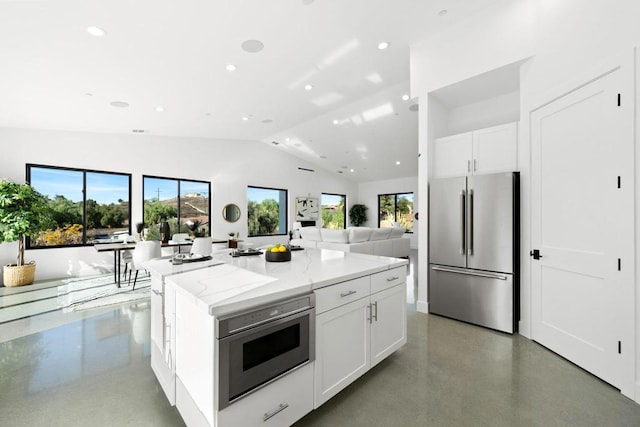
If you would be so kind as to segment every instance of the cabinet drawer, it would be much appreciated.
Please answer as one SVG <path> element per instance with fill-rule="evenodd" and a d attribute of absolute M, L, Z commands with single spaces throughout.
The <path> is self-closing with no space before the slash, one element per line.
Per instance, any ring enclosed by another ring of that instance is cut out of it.
<path fill-rule="evenodd" d="M 285 426 L 291 425 L 313 409 L 313 387 L 314 363 L 312 362 L 292 372 L 263 388 L 232 404 L 218 413 L 218 427 Z"/>
<path fill-rule="evenodd" d="M 370 279 L 368 275 L 360 278 L 325 287 L 315 291 L 316 297 L 316 314 L 318 314 L 359 299 L 364 297 L 368 297 L 370 293 Z"/>
<path fill-rule="evenodd" d="M 371 292 L 372 294 L 389 288 L 402 283 L 406 282 L 406 266 L 402 266 L 390 270 L 375 274 L 371 275 Z"/>

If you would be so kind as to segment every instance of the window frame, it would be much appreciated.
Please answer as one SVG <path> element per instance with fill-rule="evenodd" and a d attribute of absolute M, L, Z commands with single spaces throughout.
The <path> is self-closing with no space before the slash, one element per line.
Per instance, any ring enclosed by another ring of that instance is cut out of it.
<path fill-rule="evenodd" d="M 344 200 L 343 213 L 343 221 L 342 228 L 340 229 L 345 230 L 347 227 L 347 194 L 329 193 L 322 192 L 321 194 L 320 201 L 320 209 L 321 213 L 320 218 L 321 227 L 324 228 L 324 225 L 322 215 L 322 209 L 323 205 L 322 200 L 322 196 L 326 195 L 331 196 L 338 196 L 343 198 Z"/>
<path fill-rule="evenodd" d="M 285 202 L 284 211 L 284 232 L 275 234 L 254 234 L 256 235 L 249 234 L 249 213 L 248 204 L 249 204 L 248 193 L 247 195 L 247 202 L 246 206 L 247 216 L 247 237 L 263 237 L 280 236 L 284 236 L 288 235 L 288 231 L 287 227 L 289 216 L 289 193 L 288 189 L 269 187 L 260 186 L 252 185 L 247 185 L 247 193 L 250 187 L 251 188 L 266 190 L 284 191 L 284 204 Z M 279 213 L 283 211 L 279 205 L 279 207 Z"/>
<path fill-rule="evenodd" d="M 380 197 L 387 196 L 394 196 L 394 223 L 398 222 L 398 208 L 397 210 L 398 202 L 398 196 L 409 194 L 415 197 L 415 193 L 411 191 L 412 192 L 404 192 L 390 193 L 378 194 L 377 201 L 378 228 L 380 228 L 381 223 L 380 206 Z M 415 231 L 408 231 L 405 229 L 405 234 L 413 234 Z M 412 223 L 414 223 L 415 217 Z"/>
<path fill-rule="evenodd" d="M 177 181 L 177 215 L 178 233 L 180 228 L 180 207 L 181 189 L 180 182 L 189 182 L 203 184 L 207 184 L 208 188 L 208 218 L 209 216 L 208 225 L 208 233 L 207 237 L 211 236 L 212 232 L 211 200 L 212 202 L 211 181 L 202 181 L 193 179 L 189 179 L 170 177 L 150 175 L 142 175 L 142 216 L 143 222 L 145 217 L 145 178 L 174 181 Z"/>
<path fill-rule="evenodd" d="M 77 244 L 71 244 L 44 246 L 32 246 L 30 237 L 26 237 L 26 244 L 25 249 L 30 250 L 51 249 L 77 247 L 84 247 L 93 246 L 94 243 L 87 243 L 87 228 L 86 224 L 87 220 L 86 216 L 87 212 L 87 173 L 92 173 L 124 176 L 128 177 L 128 191 L 129 215 L 128 219 L 129 225 L 127 234 L 131 234 L 132 226 L 132 173 L 106 171 L 82 168 L 78 168 L 30 163 L 26 163 L 25 169 L 26 182 L 31 186 L 31 168 L 37 168 L 59 170 L 65 171 L 82 172 L 82 192 L 83 198 L 82 217 L 83 221 L 82 240 L 83 243 Z"/>

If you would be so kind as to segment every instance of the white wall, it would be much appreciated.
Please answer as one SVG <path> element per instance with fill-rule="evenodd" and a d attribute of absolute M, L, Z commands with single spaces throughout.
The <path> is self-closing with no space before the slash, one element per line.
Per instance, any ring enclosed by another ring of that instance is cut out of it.
<path fill-rule="evenodd" d="M 410 177 L 388 180 L 375 181 L 358 184 L 358 203 L 364 204 L 368 208 L 367 213 L 367 221 L 363 226 L 372 227 L 378 227 L 378 195 L 382 194 L 401 193 L 414 193 L 414 209 L 419 208 L 418 183 L 418 177 Z M 420 224 L 420 220 L 414 221 L 414 233 L 404 235 L 411 239 L 411 249 L 418 249 L 418 237 Z M 421 213 L 420 215 L 426 215 Z"/>
<path fill-rule="evenodd" d="M 212 182 L 211 227 L 213 237 L 228 238 L 227 232 L 240 232 L 240 239 L 247 237 L 246 204 L 247 185 L 251 185 L 288 189 L 289 229 L 293 221 L 296 196 L 320 197 L 321 192 L 346 194 L 351 200 L 357 200 L 357 185 L 280 151 L 276 148 L 256 141 L 228 141 L 209 139 L 162 137 L 147 135 L 109 134 L 0 128 L 0 139 L 6 154 L 0 160 L 0 177 L 24 183 L 27 163 L 128 173 L 132 173 L 132 223 L 142 222 L 142 175 L 150 175 L 199 180 Z M 112 254 L 97 254 L 92 247 L 30 250 L 26 252 L 26 259 L 37 261 L 36 280 L 111 271 L 113 264 Z M 2 243 L 0 247 L 0 260 L 2 264 L 15 263 L 18 243 Z M 222 207 L 228 203 L 235 203 L 241 208 L 241 216 L 238 222 L 231 224 L 222 219 Z M 287 236 L 252 239 L 258 246 L 275 241 L 286 242 Z M 298 166 L 315 169 L 315 173 L 299 171 Z"/>
<path fill-rule="evenodd" d="M 448 119 L 448 131 L 447 135 L 452 135 L 507 123 L 519 121 L 520 101 L 520 95 L 518 91 L 515 91 L 470 104 L 462 106 L 449 110 Z"/>
<path fill-rule="evenodd" d="M 551 100 L 572 82 L 594 78 L 600 64 L 609 61 L 608 57 L 625 53 L 631 56 L 633 47 L 640 44 L 640 26 L 636 24 L 640 11 L 640 3 L 636 0 L 621 0 L 614 2 L 602 0 L 536 0 L 513 0 L 502 4 L 500 8 L 487 10 L 461 25 L 457 30 L 449 30 L 411 48 L 412 73 L 411 78 L 412 96 L 427 99 L 430 92 L 442 87 L 535 55 L 521 68 L 520 91 L 520 104 L 519 161 L 521 176 L 522 214 L 522 254 L 529 252 L 530 228 L 529 115 L 532 110 Z M 521 290 L 522 319 L 520 325 L 520 333 L 530 337 L 531 315 L 530 259 L 523 255 Z M 636 279 L 636 345 L 640 343 L 640 290 Z M 425 153 L 423 132 L 430 136 L 431 119 L 420 120 L 420 152 Z M 636 350 L 636 400 L 640 402 L 640 382 L 637 377 L 640 370 L 640 351 Z M 420 236 L 420 265 L 426 264 L 426 253 Z M 419 295 L 426 287 L 426 277 L 420 274 Z M 640 255 L 636 249 L 636 276 L 640 266 Z M 420 197 L 426 197 L 426 186 L 420 185 Z M 427 232 L 423 221 L 421 234 Z M 636 187 L 636 198 L 640 197 L 640 190 Z M 635 394 L 627 389 L 625 395 Z M 640 228 L 640 217 L 636 222 Z M 423 168 L 420 171 L 422 181 Z"/>

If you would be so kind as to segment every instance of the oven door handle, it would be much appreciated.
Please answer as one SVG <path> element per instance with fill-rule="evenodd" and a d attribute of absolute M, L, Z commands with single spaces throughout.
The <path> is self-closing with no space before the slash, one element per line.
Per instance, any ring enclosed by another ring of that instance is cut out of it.
<path fill-rule="evenodd" d="M 290 406 L 286 403 L 281 403 L 278 408 L 273 411 L 269 413 L 265 413 L 262 421 L 266 421 L 289 407 Z"/>

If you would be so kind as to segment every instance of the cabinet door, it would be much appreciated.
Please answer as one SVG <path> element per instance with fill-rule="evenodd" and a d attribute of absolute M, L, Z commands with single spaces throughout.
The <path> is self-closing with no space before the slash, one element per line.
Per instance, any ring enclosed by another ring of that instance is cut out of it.
<path fill-rule="evenodd" d="M 471 132 L 460 134 L 436 139 L 434 143 L 433 177 L 437 178 L 467 175 L 470 171 L 471 166 L 472 146 L 473 140 Z"/>
<path fill-rule="evenodd" d="M 475 174 L 482 174 L 513 171 L 517 171 L 517 123 L 509 123 L 509 124 L 491 127 L 473 132 L 473 157 L 472 172 Z"/>
<path fill-rule="evenodd" d="M 331 310 L 317 316 L 316 321 L 316 349 L 315 372 L 315 408 L 320 406 L 368 370 L 370 365 L 370 313 L 369 298 L 367 297 Z"/>
<path fill-rule="evenodd" d="M 406 286 L 404 283 L 394 287 L 372 295 L 371 298 L 373 321 L 371 328 L 371 368 L 406 343 L 407 339 L 406 312 Z"/>

